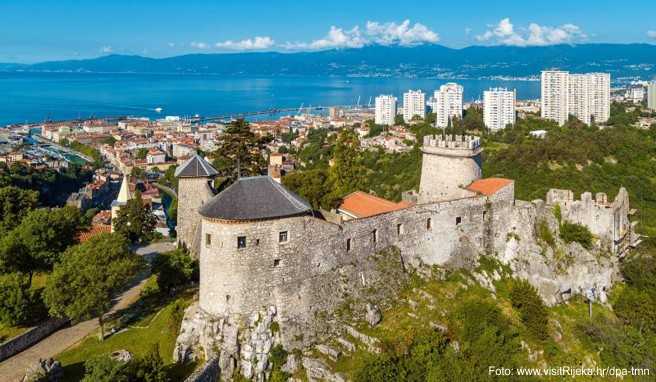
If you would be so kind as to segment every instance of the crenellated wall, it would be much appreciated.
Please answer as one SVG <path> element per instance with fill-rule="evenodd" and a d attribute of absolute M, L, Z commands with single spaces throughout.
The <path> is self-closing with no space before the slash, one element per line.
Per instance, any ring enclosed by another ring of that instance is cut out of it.
<path fill-rule="evenodd" d="M 600 240 L 600 244 L 610 252 L 620 254 L 628 248 L 631 241 L 631 235 L 633 231 L 632 225 L 628 218 L 629 214 L 629 198 L 626 189 L 621 188 L 614 200 L 609 204 L 606 193 L 596 193 L 594 200 L 590 192 L 582 192 L 580 200 L 575 200 L 572 191 L 555 189 L 549 190 L 546 200 L 548 206 L 560 205 L 562 219 L 588 227 L 592 234 Z"/>

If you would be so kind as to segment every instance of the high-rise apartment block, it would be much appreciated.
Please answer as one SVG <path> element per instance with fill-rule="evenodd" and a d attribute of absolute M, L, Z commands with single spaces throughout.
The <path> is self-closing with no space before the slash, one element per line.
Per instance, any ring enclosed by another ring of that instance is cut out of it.
<path fill-rule="evenodd" d="M 516 98 L 516 93 L 514 90 L 510 90 L 503 88 L 494 88 L 484 92 L 484 123 L 486 127 L 492 130 L 497 130 L 505 128 L 509 124 L 514 125 L 516 120 L 515 108 Z"/>
<path fill-rule="evenodd" d="M 553 120 L 562 126 L 568 119 L 572 115 L 588 125 L 593 121 L 599 123 L 605 123 L 610 116 L 610 74 L 604 73 L 571 74 L 566 71 L 549 70 L 541 73 L 541 114 L 542 118 Z"/>
<path fill-rule="evenodd" d="M 397 98 L 391 95 L 381 95 L 375 98 L 375 124 L 383 125 L 387 125 L 389 126 L 394 125 L 397 112 Z"/>
<path fill-rule="evenodd" d="M 651 81 L 648 85 L 647 90 L 647 94 L 648 108 L 654 111 L 656 111 L 656 79 L 655 81 Z"/>
<path fill-rule="evenodd" d="M 462 119 L 463 101 L 463 87 L 455 83 L 446 83 L 434 92 L 434 96 L 431 103 L 432 110 L 436 115 L 436 127 L 444 128 L 448 126 L 450 120 L 454 118 Z"/>
<path fill-rule="evenodd" d="M 410 90 L 403 94 L 403 116 L 406 123 L 411 121 L 413 117 L 418 116 L 424 119 L 425 115 L 425 94 L 420 90 Z"/>

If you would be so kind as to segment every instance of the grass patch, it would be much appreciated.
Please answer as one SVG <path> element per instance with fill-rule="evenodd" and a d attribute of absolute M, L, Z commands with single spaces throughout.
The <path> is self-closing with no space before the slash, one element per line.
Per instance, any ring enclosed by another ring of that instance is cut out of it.
<path fill-rule="evenodd" d="M 180 306 L 185 307 L 191 303 L 191 292 L 169 302 L 155 314 L 148 314 L 131 325 L 124 331 L 116 334 L 101 342 L 97 339 L 97 333 L 92 333 L 78 345 L 67 350 L 56 357 L 62 364 L 65 370 L 64 381 L 78 381 L 84 376 L 84 362 L 90 358 L 123 349 L 127 350 L 135 356 L 143 356 L 151 349 L 154 344 L 158 344 L 162 358 L 167 365 L 172 365 L 172 357 L 181 317 L 179 313 Z M 184 373 L 191 372 L 188 367 L 176 367 L 174 371 Z"/>

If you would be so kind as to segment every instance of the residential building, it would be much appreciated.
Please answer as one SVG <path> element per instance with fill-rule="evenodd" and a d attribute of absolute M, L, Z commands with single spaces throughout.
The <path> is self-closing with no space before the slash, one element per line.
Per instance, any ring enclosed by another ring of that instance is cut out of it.
<path fill-rule="evenodd" d="M 571 74 L 566 71 L 549 70 L 542 72 L 541 81 L 541 114 L 542 118 L 554 120 L 560 125 L 564 124 L 571 114 L 588 125 L 593 122 L 602 123 L 606 122 L 610 116 L 610 73 L 602 73 Z"/>
<path fill-rule="evenodd" d="M 381 95 L 375 98 L 375 123 L 379 125 L 387 125 L 389 126 L 394 125 L 395 118 L 397 113 L 397 100 L 395 96 L 389 95 Z"/>
<path fill-rule="evenodd" d="M 565 71 L 551 70 L 541 72 L 541 117 L 545 119 L 556 121 L 559 125 L 563 125 L 568 119 L 568 115 L 569 73 Z"/>
<path fill-rule="evenodd" d="M 425 116 L 425 94 L 420 90 L 410 90 L 403 94 L 403 116 L 406 123 L 411 121 L 413 117 L 418 116 L 423 119 Z"/>
<path fill-rule="evenodd" d="M 651 81 L 648 85 L 647 95 L 648 103 L 648 108 L 654 111 L 656 111 L 656 79 L 655 81 Z"/>
<path fill-rule="evenodd" d="M 462 119 L 463 101 L 463 87 L 455 83 L 448 83 L 441 86 L 440 89 L 434 92 L 434 96 L 432 102 L 432 110 L 436 115 L 436 127 L 444 128 L 448 126 L 450 120 L 454 118 Z"/>
<path fill-rule="evenodd" d="M 638 85 L 633 85 L 627 88 L 625 95 L 625 99 L 635 104 L 642 103 L 645 99 L 646 94 L 646 90 L 644 86 L 637 84 Z"/>
<path fill-rule="evenodd" d="M 505 88 L 493 88 L 484 92 L 484 123 L 486 127 L 492 130 L 497 130 L 505 128 L 509 124 L 514 125 L 516 120 L 515 106 L 516 100 L 516 94 L 515 90 L 509 90 Z"/>

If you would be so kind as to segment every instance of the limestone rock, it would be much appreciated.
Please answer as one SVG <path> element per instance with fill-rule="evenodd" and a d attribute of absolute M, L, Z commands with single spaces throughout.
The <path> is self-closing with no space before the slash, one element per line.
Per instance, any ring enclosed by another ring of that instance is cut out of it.
<path fill-rule="evenodd" d="M 338 337 L 336 340 L 346 351 L 350 352 L 354 352 L 356 349 L 355 345 L 351 342 L 347 340 L 342 337 Z"/>
<path fill-rule="evenodd" d="M 63 376 L 63 369 L 59 361 L 50 358 L 46 360 L 39 359 L 39 361 L 27 368 L 26 373 L 21 382 L 57 382 L 61 380 Z"/>
<path fill-rule="evenodd" d="M 110 356 L 113 360 L 121 362 L 126 363 L 131 361 L 133 357 L 131 353 L 124 349 L 120 349 L 122 350 L 118 350 L 111 353 Z"/>
<path fill-rule="evenodd" d="M 302 363 L 304 368 L 305 368 L 307 377 L 309 381 L 345 382 L 346 380 L 341 374 L 337 373 L 333 373 L 325 363 L 320 360 L 313 358 L 307 357 L 303 357 Z"/>
<path fill-rule="evenodd" d="M 382 319 L 382 315 L 380 309 L 375 305 L 367 303 L 366 306 L 366 317 L 365 315 L 366 320 L 369 324 L 372 327 L 376 326 Z"/>
<path fill-rule="evenodd" d="M 370 352 L 380 353 L 379 341 L 375 338 L 366 335 L 360 332 L 356 329 L 348 325 L 344 325 L 344 328 L 348 334 L 365 344 Z"/>
<path fill-rule="evenodd" d="M 291 353 L 292 354 L 288 354 L 287 359 L 284 365 L 282 365 L 281 370 L 282 371 L 289 374 L 293 374 L 298 370 L 300 366 L 298 357 L 295 354 Z"/>
<path fill-rule="evenodd" d="M 315 346 L 316 350 L 321 353 L 327 356 L 332 360 L 335 361 L 340 357 L 341 353 L 337 350 L 329 346 L 322 344 L 320 344 Z"/>

